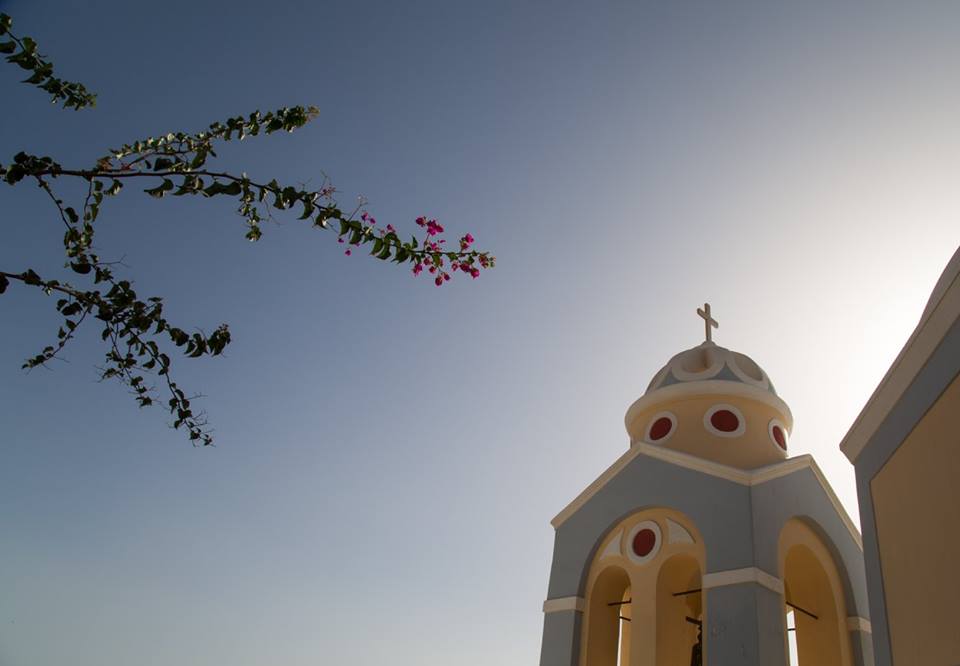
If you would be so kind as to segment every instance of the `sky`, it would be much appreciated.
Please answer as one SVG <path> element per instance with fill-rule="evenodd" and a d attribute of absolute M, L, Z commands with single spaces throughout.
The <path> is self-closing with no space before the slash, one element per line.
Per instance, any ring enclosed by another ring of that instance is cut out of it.
<path fill-rule="evenodd" d="M 959 4 L 944 2 L 314 2 L 0 2 L 19 34 L 34 36 L 64 78 L 81 81 L 100 96 L 95 110 L 63 112 L 1 67 L 0 162 L 23 150 L 82 167 L 122 142 L 175 130 L 195 131 L 233 114 L 315 103 L 321 116 L 301 131 L 233 144 L 220 152 L 222 167 L 281 182 L 317 184 L 329 175 L 345 206 L 362 196 L 377 219 L 413 232 L 417 215 L 436 217 L 454 238 L 468 231 L 498 258 L 495 270 L 441 287 L 361 255 L 346 257 L 333 236 L 281 215 L 253 245 L 230 205 L 218 200 L 153 200 L 130 187 L 103 209 L 97 235 L 102 256 L 120 260 L 142 294 L 163 296 L 171 319 L 190 331 L 229 322 L 234 339 L 223 358 L 175 361 L 175 374 L 188 391 L 202 393 L 218 446 L 193 449 L 159 409 L 139 410 L 121 386 L 96 381 L 102 350 L 93 327 L 81 334 L 61 362 L 26 374 L 19 365 L 56 337 L 54 300 L 14 284 L 0 302 L 0 666 L 399 664 L 421 666 L 537 663 L 552 545 L 550 519 L 628 448 L 623 413 L 671 356 L 703 340 L 696 308 L 709 300 L 720 324 L 715 342 L 752 356 L 766 371 L 795 416 L 791 453 L 813 454 L 855 522 L 859 522 L 853 471 L 837 446 L 915 326 L 937 278 L 960 242 Z M 24 183 L 0 189 L 0 270 L 63 276 L 59 224 L 39 190 Z"/>

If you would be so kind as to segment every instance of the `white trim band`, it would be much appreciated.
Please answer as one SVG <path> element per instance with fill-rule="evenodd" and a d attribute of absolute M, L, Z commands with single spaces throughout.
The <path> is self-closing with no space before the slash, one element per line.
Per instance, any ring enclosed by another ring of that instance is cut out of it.
<path fill-rule="evenodd" d="M 752 470 L 745 470 L 707 460 L 682 452 L 637 441 L 578 496 L 550 522 L 556 529 L 570 517 L 622 470 L 636 458 L 643 455 L 746 486 L 755 486 L 809 468 L 811 470 L 857 545 L 862 551 L 862 537 L 816 463 L 809 454 L 803 454 L 763 467 Z"/>
<path fill-rule="evenodd" d="M 858 616 L 846 617 L 846 626 L 849 631 L 859 631 L 872 634 L 872 629 L 870 620 Z"/>
<path fill-rule="evenodd" d="M 565 597 L 545 600 L 543 604 L 543 611 L 545 614 L 565 611 L 570 611 L 583 612 L 585 608 L 585 601 L 583 597 L 576 596 Z"/>
<path fill-rule="evenodd" d="M 708 573 L 703 576 L 701 588 L 705 590 L 718 587 L 748 583 L 756 583 L 778 594 L 784 594 L 784 586 L 782 580 L 756 567 L 748 567 L 740 569 Z"/>

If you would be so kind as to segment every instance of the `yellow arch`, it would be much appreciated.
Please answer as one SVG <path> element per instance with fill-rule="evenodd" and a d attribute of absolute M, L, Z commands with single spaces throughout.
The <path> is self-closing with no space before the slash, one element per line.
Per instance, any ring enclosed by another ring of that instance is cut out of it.
<path fill-rule="evenodd" d="M 852 666 L 852 654 L 846 623 L 847 616 L 844 589 L 840 571 L 828 548 L 814 530 L 803 519 L 793 518 L 784 525 L 779 538 L 779 558 L 780 574 L 784 584 L 784 618 L 790 609 L 794 609 L 799 666 Z"/>
<path fill-rule="evenodd" d="M 580 659 L 581 666 L 617 666 L 619 656 L 620 666 L 689 666 L 690 652 L 697 639 L 697 626 L 686 621 L 687 616 L 699 620 L 702 614 L 704 592 L 693 592 L 679 596 L 673 594 L 699 589 L 706 558 L 703 539 L 691 520 L 680 512 L 665 508 L 652 508 L 636 512 L 619 522 L 600 540 L 587 574 L 585 608 Z M 652 527 L 660 532 L 656 551 L 647 558 L 639 557 L 631 549 L 631 540 L 638 528 Z"/>

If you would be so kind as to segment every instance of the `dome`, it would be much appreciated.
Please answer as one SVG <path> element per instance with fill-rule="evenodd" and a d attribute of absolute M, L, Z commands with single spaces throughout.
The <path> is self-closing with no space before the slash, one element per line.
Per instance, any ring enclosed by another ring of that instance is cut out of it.
<path fill-rule="evenodd" d="M 709 341 L 698 346 L 676 354 L 668 362 L 654 377 L 649 384 L 645 395 L 655 390 L 678 383 L 709 380 L 732 381 L 760 388 L 776 395 L 776 392 L 769 378 L 760 366 L 747 355 L 721 347 Z"/>
<path fill-rule="evenodd" d="M 749 356 L 717 345 L 709 340 L 699 345 L 676 354 L 652 379 L 643 395 L 626 411 L 625 424 L 633 446 L 639 442 L 671 449 L 742 469 L 752 469 L 779 462 L 787 457 L 787 442 L 794 422 L 789 407 L 778 395 L 767 373 Z"/>

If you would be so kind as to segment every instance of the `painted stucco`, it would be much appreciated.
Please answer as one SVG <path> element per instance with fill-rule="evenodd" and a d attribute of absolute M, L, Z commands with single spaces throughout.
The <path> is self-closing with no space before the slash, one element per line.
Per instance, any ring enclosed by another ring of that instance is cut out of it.
<path fill-rule="evenodd" d="M 656 441 L 650 443 L 697 456 L 701 458 L 744 469 L 753 469 L 783 461 L 787 456 L 787 452 L 779 447 L 771 437 L 769 427 L 771 420 L 783 421 L 783 412 L 767 403 L 758 401 L 744 395 L 726 396 L 694 394 L 672 399 L 669 404 L 669 413 L 675 417 L 675 428 L 662 444 Z M 743 432 L 733 436 L 710 432 L 704 421 L 711 408 L 729 406 L 737 410 L 742 418 Z M 634 413 L 628 430 L 632 441 L 643 441 L 651 421 L 664 411 L 662 403 L 653 403 L 646 409 Z"/>
<path fill-rule="evenodd" d="M 641 453 L 627 459 L 612 475 L 554 521 L 557 530 L 547 599 L 585 597 L 591 563 L 613 528 L 640 510 L 666 508 L 683 514 L 703 540 L 705 549 L 705 579 L 712 573 L 757 568 L 768 577 L 779 580 L 778 542 L 783 527 L 791 518 L 801 517 L 827 545 L 842 580 L 845 607 L 868 619 L 863 563 L 857 540 L 809 464 L 794 468 L 792 460 L 781 463 L 789 473 L 753 483 L 735 481 Z M 710 588 L 705 596 L 707 629 L 705 635 L 707 663 L 782 666 L 786 655 L 783 619 L 783 595 L 760 582 L 748 581 Z M 546 614 L 541 666 L 574 666 L 579 660 L 581 637 L 563 633 L 576 630 L 576 609 Z M 862 650 L 853 650 L 857 666 L 869 664 Z M 848 635 L 849 640 L 860 643 L 857 630 Z"/>
<path fill-rule="evenodd" d="M 960 556 L 960 533 L 955 529 L 960 498 L 960 449 L 957 445 L 957 415 L 960 411 L 960 378 L 956 378 L 934 404 L 870 483 L 889 628 L 893 663 L 960 664 L 960 634 L 955 629 L 958 617 L 957 600 L 960 596 L 960 578 L 955 573 Z"/>

